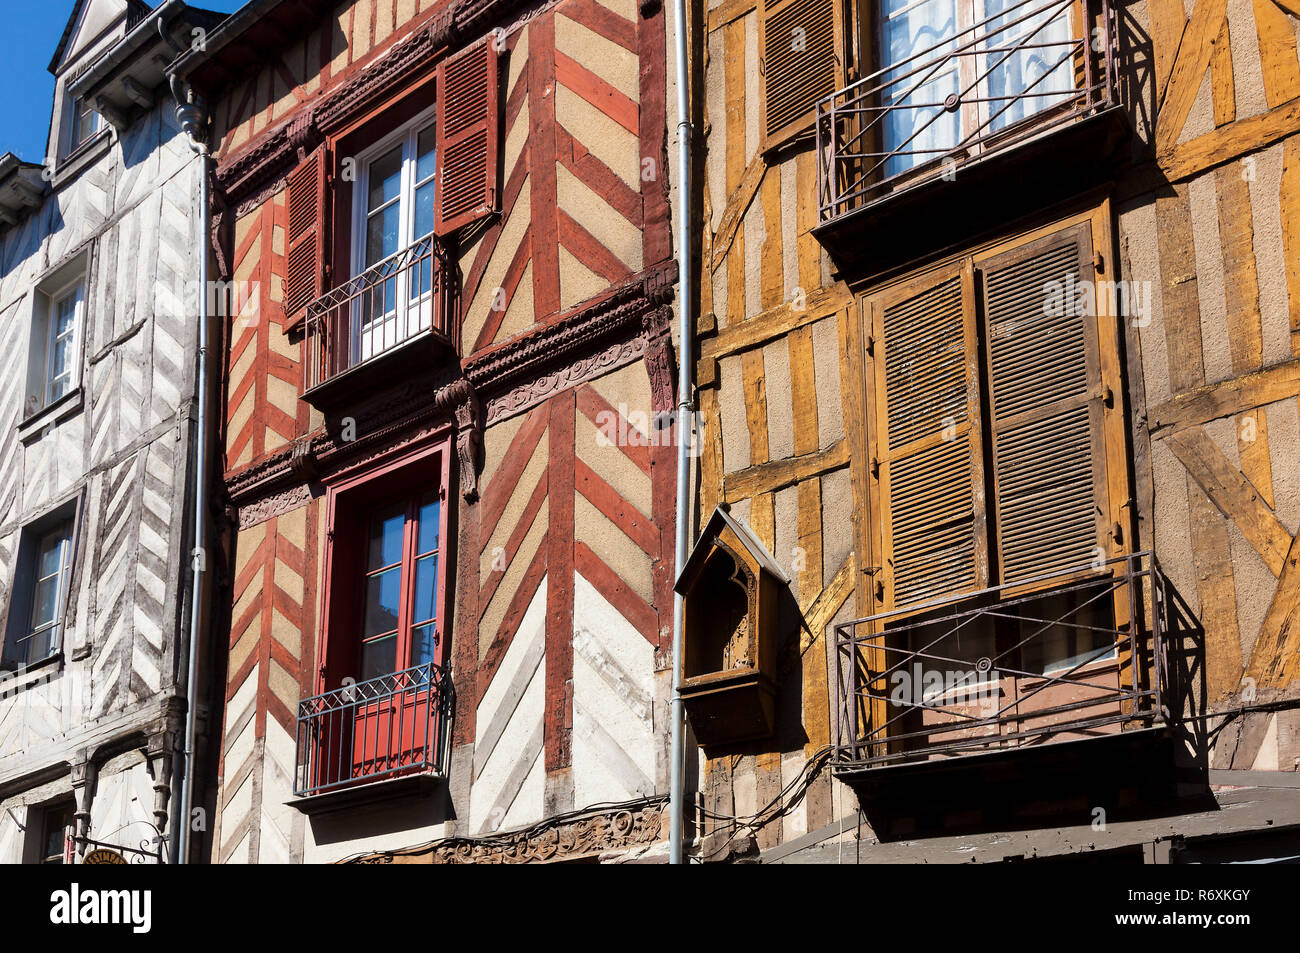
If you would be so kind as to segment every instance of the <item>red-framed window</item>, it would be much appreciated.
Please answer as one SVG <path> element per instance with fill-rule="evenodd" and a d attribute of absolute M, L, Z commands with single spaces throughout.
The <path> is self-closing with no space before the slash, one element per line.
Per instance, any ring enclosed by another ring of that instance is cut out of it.
<path fill-rule="evenodd" d="M 373 467 L 346 475 L 327 487 L 327 557 L 318 692 L 339 687 L 348 679 L 359 682 L 427 663 L 445 664 L 448 578 L 449 490 L 451 455 L 448 440 L 441 439 Z"/>
<path fill-rule="evenodd" d="M 435 660 L 440 640 L 438 631 L 439 601 L 438 577 L 441 548 L 441 492 L 430 488 L 384 504 L 373 511 L 368 521 L 365 562 L 361 579 L 363 612 L 359 651 L 361 681 Z"/>
<path fill-rule="evenodd" d="M 451 458 L 447 434 L 380 464 L 342 474 L 327 483 L 327 539 L 317 693 L 300 701 L 298 716 L 298 770 L 294 793 L 311 795 L 362 782 L 445 769 L 450 725 L 450 681 L 446 670 L 447 648 Z"/>

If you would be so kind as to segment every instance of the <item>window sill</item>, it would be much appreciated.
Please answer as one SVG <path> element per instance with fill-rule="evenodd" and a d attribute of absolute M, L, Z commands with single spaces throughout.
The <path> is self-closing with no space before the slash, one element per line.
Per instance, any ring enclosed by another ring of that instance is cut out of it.
<path fill-rule="evenodd" d="M 0 698 L 8 697 L 11 693 L 24 690 L 51 679 L 61 672 L 64 659 L 63 652 L 59 651 L 36 663 L 19 663 L 15 669 L 0 669 Z"/>
<path fill-rule="evenodd" d="M 114 139 L 112 128 L 106 126 L 91 139 L 81 145 L 74 151 L 58 159 L 51 182 L 52 188 L 56 190 L 60 188 L 108 151 Z"/>
<path fill-rule="evenodd" d="M 18 432 L 20 440 L 27 442 L 43 435 L 46 430 L 82 409 L 83 403 L 83 392 L 81 387 L 77 387 L 54 402 L 33 413 L 19 423 Z"/>
<path fill-rule="evenodd" d="M 295 797 L 283 803 L 309 816 L 325 814 L 378 803 L 400 798 L 416 798 L 428 796 L 446 779 L 440 772 L 430 770 L 383 780 L 369 781 L 359 780 L 354 784 L 317 794 Z"/>

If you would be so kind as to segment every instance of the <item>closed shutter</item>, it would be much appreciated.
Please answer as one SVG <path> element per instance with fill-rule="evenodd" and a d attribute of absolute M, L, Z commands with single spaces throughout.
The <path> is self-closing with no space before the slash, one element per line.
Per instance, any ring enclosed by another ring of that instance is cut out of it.
<path fill-rule="evenodd" d="M 968 263 L 868 301 L 872 316 L 875 386 L 873 471 L 877 482 L 877 504 L 881 514 L 885 609 L 900 608 L 986 586 L 988 581 L 973 271 Z"/>
<path fill-rule="evenodd" d="M 288 215 L 288 244 L 284 290 L 284 308 L 290 322 L 296 322 L 307 305 L 324 293 L 324 245 L 327 192 L 327 150 L 323 144 L 292 172 L 288 181 L 287 209 Z"/>
<path fill-rule="evenodd" d="M 1089 227 L 1084 224 L 980 263 L 987 331 L 996 505 L 997 545 L 1001 582 L 1012 582 L 1089 564 L 1105 541 L 1107 504 L 1104 462 L 1103 403 L 1095 310 L 1090 304 L 1094 280 Z"/>
<path fill-rule="evenodd" d="M 809 127 L 814 119 L 817 100 L 835 92 L 843 83 L 843 29 L 841 0 L 759 0 L 759 41 L 762 58 L 760 83 L 761 95 L 761 124 L 764 150 L 771 149 Z"/>
<path fill-rule="evenodd" d="M 440 64 L 437 70 L 436 102 L 438 183 L 435 205 L 435 232 L 443 236 L 497 210 L 498 193 L 497 180 L 499 120 L 498 109 L 498 57 L 495 38 L 489 37 Z"/>

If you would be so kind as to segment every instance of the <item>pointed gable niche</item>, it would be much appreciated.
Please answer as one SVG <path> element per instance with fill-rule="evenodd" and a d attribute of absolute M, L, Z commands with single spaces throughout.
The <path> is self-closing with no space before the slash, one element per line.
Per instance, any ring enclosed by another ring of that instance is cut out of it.
<path fill-rule="evenodd" d="M 774 727 L 779 601 L 781 588 L 790 583 L 784 572 L 748 527 L 733 517 L 724 503 L 712 513 L 675 586 L 684 598 L 685 622 L 681 695 L 698 741 L 707 748 L 724 746 L 770 736 Z"/>

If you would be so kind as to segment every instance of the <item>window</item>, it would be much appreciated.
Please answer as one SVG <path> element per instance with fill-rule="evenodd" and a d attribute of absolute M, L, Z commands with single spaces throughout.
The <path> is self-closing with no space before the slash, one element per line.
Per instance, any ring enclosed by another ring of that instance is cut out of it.
<path fill-rule="evenodd" d="M 84 292 L 84 285 L 79 279 L 73 286 L 53 300 L 50 307 L 49 336 L 46 347 L 45 391 L 44 402 L 46 406 L 60 399 L 75 386 L 78 354 L 78 335 Z"/>
<path fill-rule="evenodd" d="M 81 381 L 81 351 L 85 320 L 87 254 L 83 253 L 45 278 L 37 287 L 33 295 L 28 363 L 28 386 L 24 416 L 29 418 L 60 402 L 79 389 Z"/>
<path fill-rule="evenodd" d="M 1124 551 L 1120 517 L 1127 500 L 1122 412 L 1112 395 L 1120 393 L 1117 336 L 1112 306 L 1098 293 L 1093 254 L 1094 219 L 950 263 L 862 300 L 871 356 L 869 372 L 871 488 L 882 571 L 877 592 L 884 611 L 916 606 L 965 592 L 1088 568 Z M 1063 655 L 1075 655 L 1080 649 L 1062 644 Z"/>
<path fill-rule="evenodd" d="M 99 115 L 85 99 L 79 98 L 72 101 L 67 152 L 69 156 L 96 136 L 101 127 L 101 119 Z"/>
<path fill-rule="evenodd" d="M 20 544 L 19 573 L 16 577 L 4 650 L 4 660 L 7 667 L 31 666 L 54 656 L 59 651 L 72 562 L 73 520 L 68 517 L 42 529 L 25 530 Z"/>
<path fill-rule="evenodd" d="M 434 661 L 439 638 L 437 633 L 440 502 L 436 493 L 426 493 L 387 505 L 373 513 L 369 521 L 366 560 L 362 581 L 364 613 L 360 639 L 360 679 L 364 680 Z"/>
<path fill-rule="evenodd" d="M 426 774 L 443 768 L 451 714 L 444 611 L 449 570 L 444 541 L 450 538 L 445 500 L 450 477 L 450 445 L 442 439 L 334 483 L 327 490 L 327 537 L 320 675 L 316 693 L 299 704 L 297 795 L 312 795 L 384 777 Z"/>
<path fill-rule="evenodd" d="M 363 157 L 358 187 L 357 219 L 353 234 L 353 274 L 371 273 L 375 280 L 369 293 L 359 300 L 352 323 L 354 361 L 365 360 L 431 325 L 431 297 L 432 269 L 428 255 L 434 226 L 436 155 L 436 129 L 431 115 L 426 115 Z"/>
<path fill-rule="evenodd" d="M 73 841 L 75 834 L 75 806 L 72 801 L 47 808 L 40 812 L 41 845 L 39 862 L 43 864 L 62 864 L 71 863 L 74 854 Z"/>
<path fill-rule="evenodd" d="M 459 231 L 499 212 L 498 140 L 500 131 L 498 43 L 489 36 L 437 64 L 432 74 L 411 76 L 412 88 L 381 111 L 352 117 L 346 131 L 318 146 L 288 177 L 288 244 L 283 304 L 292 330 L 303 328 L 308 338 L 304 364 L 304 395 L 316 401 L 327 399 L 321 385 L 417 335 L 426 344 L 456 344 L 454 288 L 457 277 L 452 250 Z M 407 360 L 414 349 L 401 348 Z"/>
<path fill-rule="evenodd" d="M 1074 93 L 1074 44 L 1070 20 L 1075 0 L 874 0 L 878 25 L 884 148 L 886 177 L 944 157 L 986 135 L 998 132 L 1042 110 L 1063 102 Z"/>

